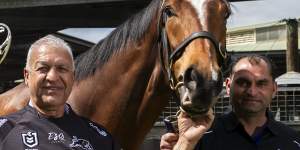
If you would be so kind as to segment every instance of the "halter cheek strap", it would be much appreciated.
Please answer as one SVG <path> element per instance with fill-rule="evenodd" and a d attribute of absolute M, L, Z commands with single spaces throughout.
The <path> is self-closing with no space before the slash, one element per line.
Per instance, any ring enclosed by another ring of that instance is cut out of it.
<path fill-rule="evenodd" d="M 162 66 L 166 71 L 168 75 L 169 82 L 171 90 L 177 90 L 182 84 L 183 86 L 183 82 L 180 82 L 176 83 L 175 76 L 172 70 L 174 62 L 180 58 L 185 50 L 187 50 L 184 48 L 194 40 L 200 38 L 204 39 L 208 39 L 213 45 L 216 50 L 217 50 L 219 55 L 221 55 L 222 59 L 227 59 L 227 53 L 226 49 L 222 50 L 221 45 L 211 33 L 207 31 L 202 31 L 193 33 L 189 36 L 181 43 L 177 47 L 174 51 L 170 47 L 166 31 L 165 25 L 167 21 L 168 16 L 166 12 L 166 8 L 162 8 L 162 14 L 160 19 L 159 28 L 161 43 L 162 45 L 160 49 L 160 61 Z M 167 57 L 168 59 L 166 60 L 163 58 Z"/>

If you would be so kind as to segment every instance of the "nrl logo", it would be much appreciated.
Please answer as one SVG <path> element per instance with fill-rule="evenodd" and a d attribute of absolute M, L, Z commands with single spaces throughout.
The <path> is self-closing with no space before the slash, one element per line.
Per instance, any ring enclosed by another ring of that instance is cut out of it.
<path fill-rule="evenodd" d="M 32 132 L 30 131 L 26 133 L 22 133 L 22 139 L 24 144 L 29 147 L 32 148 L 38 145 L 37 133 L 36 132 Z"/>

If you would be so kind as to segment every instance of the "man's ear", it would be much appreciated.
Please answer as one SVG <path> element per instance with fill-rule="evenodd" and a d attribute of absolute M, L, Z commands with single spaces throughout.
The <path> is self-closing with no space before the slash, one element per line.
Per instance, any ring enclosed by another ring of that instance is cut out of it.
<path fill-rule="evenodd" d="M 273 89 L 272 98 L 275 98 L 276 94 L 277 94 L 277 90 L 278 86 L 276 81 L 274 81 L 273 85 Z"/>
<path fill-rule="evenodd" d="M 26 87 L 27 85 L 28 87 L 28 84 L 29 72 L 25 67 L 23 70 L 24 79 Z"/>
<path fill-rule="evenodd" d="M 228 77 L 225 79 L 226 92 L 229 96 L 230 94 L 231 80 L 231 79 L 232 78 Z"/>

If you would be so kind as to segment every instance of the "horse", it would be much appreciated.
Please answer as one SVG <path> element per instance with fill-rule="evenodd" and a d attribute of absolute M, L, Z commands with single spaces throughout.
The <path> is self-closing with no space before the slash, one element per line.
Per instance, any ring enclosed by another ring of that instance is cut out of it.
<path fill-rule="evenodd" d="M 150 130 L 157 118 L 167 104 L 171 95 L 178 97 L 182 111 L 186 111 L 189 115 L 201 114 L 205 114 L 214 103 L 222 87 L 222 75 L 221 70 L 227 55 L 225 47 L 226 27 L 226 21 L 230 14 L 230 4 L 225 0 L 152 0 L 148 6 L 122 24 L 89 50 L 78 56 L 75 61 L 76 68 L 75 73 L 75 82 L 70 96 L 67 101 L 77 114 L 84 116 L 104 126 L 120 143 L 124 149 L 138 149 L 142 142 L 145 136 Z M 29 97 L 23 98 L 19 101 L 28 101 Z"/>
<path fill-rule="evenodd" d="M 29 90 L 26 86 L 24 83 L 20 84 L 6 92 L 1 94 L 0 97 L 0 116 L 6 115 L 17 111 L 20 110 L 25 107 L 28 103 L 30 95 L 29 94 Z"/>

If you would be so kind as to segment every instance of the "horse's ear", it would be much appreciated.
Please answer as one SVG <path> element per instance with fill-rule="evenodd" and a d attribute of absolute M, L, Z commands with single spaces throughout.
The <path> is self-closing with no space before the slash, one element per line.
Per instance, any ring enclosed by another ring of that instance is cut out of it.
<path fill-rule="evenodd" d="M 277 93 L 278 86 L 276 81 L 272 81 L 274 82 L 273 85 L 273 89 L 272 98 L 275 98 Z"/>

